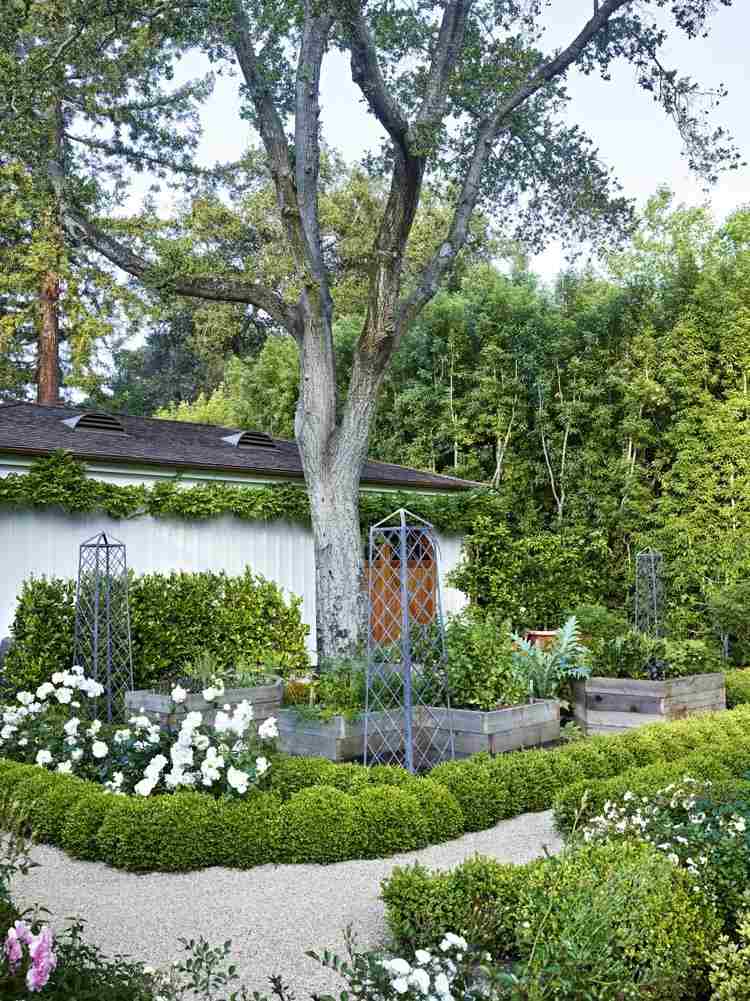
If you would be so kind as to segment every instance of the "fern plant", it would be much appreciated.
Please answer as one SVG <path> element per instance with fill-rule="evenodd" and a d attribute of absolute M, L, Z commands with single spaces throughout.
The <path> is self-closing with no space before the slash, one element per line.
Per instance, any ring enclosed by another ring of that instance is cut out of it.
<path fill-rule="evenodd" d="M 562 686 L 569 680 L 583 680 L 591 675 L 588 650 L 581 644 L 578 623 L 575 616 L 570 616 L 556 634 L 552 642 L 542 648 L 517 634 L 513 634 L 514 651 L 512 657 L 512 668 L 514 676 L 527 690 L 530 699 L 550 699 L 559 697 Z"/>

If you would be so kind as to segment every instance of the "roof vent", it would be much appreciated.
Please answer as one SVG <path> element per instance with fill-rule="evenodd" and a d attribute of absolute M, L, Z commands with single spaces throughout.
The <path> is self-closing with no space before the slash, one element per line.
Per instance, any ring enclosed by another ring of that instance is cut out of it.
<path fill-rule="evenodd" d="M 116 433 L 121 434 L 125 433 L 124 427 L 118 419 L 112 415 L 103 413 L 90 412 L 64 420 L 61 422 L 72 430 L 81 430 L 97 432 Z"/>
<path fill-rule="evenodd" d="M 237 448 L 260 448 L 273 449 L 276 447 L 271 437 L 263 432 L 253 431 L 242 431 L 222 438 L 223 441 Z"/>

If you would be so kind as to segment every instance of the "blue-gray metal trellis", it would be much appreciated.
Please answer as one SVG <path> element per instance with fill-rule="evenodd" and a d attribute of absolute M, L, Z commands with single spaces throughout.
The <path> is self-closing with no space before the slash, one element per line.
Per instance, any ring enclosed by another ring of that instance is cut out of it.
<path fill-rule="evenodd" d="M 433 528 L 429 523 L 405 510 L 401 509 L 370 528 L 368 556 L 368 659 L 365 725 L 365 764 L 400 764 L 412 772 L 420 772 L 454 756 L 454 740 L 446 666 L 446 652 L 439 575 L 438 544 Z"/>
<path fill-rule="evenodd" d="M 133 680 L 126 549 L 124 544 L 104 533 L 100 533 L 81 544 L 79 550 L 79 567 L 76 597 L 75 641 L 75 661 L 84 668 L 85 674 L 103 684 L 106 719 L 110 722 L 123 713 L 125 692 L 133 689 Z M 101 716 L 101 711 L 97 705 L 97 714 Z"/>
<path fill-rule="evenodd" d="M 664 632 L 664 610 L 663 558 L 661 553 L 652 549 L 646 549 L 636 554 L 635 609 L 635 627 L 637 631 L 656 637 L 662 636 Z"/>

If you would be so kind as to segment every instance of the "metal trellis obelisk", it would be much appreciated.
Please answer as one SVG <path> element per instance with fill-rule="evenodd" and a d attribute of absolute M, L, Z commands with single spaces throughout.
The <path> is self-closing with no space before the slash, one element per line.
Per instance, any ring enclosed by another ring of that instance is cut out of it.
<path fill-rule="evenodd" d="M 439 578 L 438 545 L 432 525 L 402 509 L 372 527 L 369 534 L 368 571 L 369 610 L 367 692 L 365 723 L 365 764 L 400 764 L 412 772 L 420 772 L 444 760 L 454 758 L 454 743 L 446 669 L 446 653 Z"/>
<path fill-rule="evenodd" d="M 662 636 L 664 632 L 664 587 L 662 574 L 663 568 L 663 558 L 661 552 L 650 549 L 637 553 L 636 558 L 635 606 L 635 627 L 637 631 L 656 637 Z"/>
<path fill-rule="evenodd" d="M 124 544 L 102 533 L 81 543 L 79 554 L 79 567 L 76 600 L 75 641 L 75 659 L 84 669 L 86 676 L 95 679 L 103 685 L 107 720 L 111 721 L 123 712 L 125 692 L 133 689 L 133 682 L 126 551 Z M 98 707 L 98 715 L 103 715 Z"/>

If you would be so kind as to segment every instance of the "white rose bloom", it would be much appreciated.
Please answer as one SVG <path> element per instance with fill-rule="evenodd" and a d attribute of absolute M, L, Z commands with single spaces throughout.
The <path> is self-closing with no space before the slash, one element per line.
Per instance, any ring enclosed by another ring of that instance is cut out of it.
<path fill-rule="evenodd" d="M 113 739 L 116 744 L 120 744 L 125 742 L 130 739 L 131 735 L 131 731 L 127 729 L 116 730 Z"/>
<path fill-rule="evenodd" d="M 149 796 L 153 790 L 156 784 L 156 780 L 145 778 L 136 783 L 134 787 L 134 791 L 137 795 L 145 797 Z"/>
<path fill-rule="evenodd" d="M 56 771 L 63 774 L 68 774 L 72 773 L 72 761 L 66 761 L 58 764 Z"/>
<path fill-rule="evenodd" d="M 104 692 L 104 688 L 102 684 L 92 679 L 86 679 L 79 686 L 89 698 L 95 698 L 101 696 Z"/>
<path fill-rule="evenodd" d="M 27 706 L 34 701 L 34 695 L 31 693 L 26 691 L 18 692 L 16 698 L 22 705 Z"/>
<path fill-rule="evenodd" d="M 77 748 L 71 752 L 71 759 L 75 762 L 80 761 L 84 753 L 82 748 Z"/>
<path fill-rule="evenodd" d="M 258 727 L 258 735 L 262 741 L 263 740 L 275 739 L 279 734 L 277 725 L 277 721 L 275 717 L 269 717 Z"/>
<path fill-rule="evenodd" d="M 46 699 L 48 695 L 55 691 L 55 686 L 49 682 L 45 682 L 38 687 L 36 691 L 36 698 L 42 701 Z"/>
<path fill-rule="evenodd" d="M 265 772 L 269 769 L 270 765 L 266 757 L 261 756 L 256 758 L 256 770 L 259 777 L 265 774 Z"/>
<path fill-rule="evenodd" d="M 151 724 L 151 722 L 147 716 L 144 715 L 132 716 L 129 721 L 131 725 L 138 729 L 143 728 L 149 727 Z"/>
<path fill-rule="evenodd" d="M 71 669 L 72 674 L 80 677 L 84 677 L 84 668 L 80 665 L 73 665 Z"/>
<path fill-rule="evenodd" d="M 431 961 L 432 957 L 431 953 L 429 951 L 421 949 L 415 950 L 415 958 L 417 962 L 421 965 L 427 964 Z"/>
<path fill-rule="evenodd" d="M 209 747 L 206 753 L 206 761 L 210 763 L 212 767 L 219 768 L 224 768 L 224 758 L 217 751 L 215 747 Z"/>
<path fill-rule="evenodd" d="M 62 684 L 63 680 L 63 674 L 60 672 L 55 672 L 51 677 L 51 682 L 56 685 Z"/>
<path fill-rule="evenodd" d="M 102 723 L 98 720 L 94 720 L 86 732 L 88 736 L 93 737 L 97 735 L 102 727 Z"/>
<path fill-rule="evenodd" d="M 179 685 L 177 685 L 172 689 L 171 696 L 172 701 L 178 704 L 183 703 L 187 697 L 188 693 L 186 689 L 185 689 Z"/>
<path fill-rule="evenodd" d="M 401 977 L 394 979 L 391 983 L 392 988 L 399 994 L 404 994 L 408 992 L 409 986 L 407 981 L 405 977 Z"/>
<path fill-rule="evenodd" d="M 28 742 L 28 738 L 24 737 L 18 740 L 18 746 L 23 747 L 27 746 Z"/>
<path fill-rule="evenodd" d="M 170 772 L 165 774 L 164 779 L 168 788 L 173 789 L 180 785 L 182 780 L 182 769 L 178 767 L 174 766 Z"/>
<path fill-rule="evenodd" d="M 422 969 L 417 969 L 412 972 L 408 979 L 409 984 L 417 987 L 421 994 L 426 995 L 429 993 L 430 985 L 430 977 L 426 970 Z"/>
<path fill-rule="evenodd" d="M 450 995 L 450 984 L 445 973 L 441 972 L 435 977 L 434 988 L 438 996 L 444 997 Z"/>
<path fill-rule="evenodd" d="M 448 931 L 440 944 L 441 951 L 446 951 L 453 947 L 463 950 L 468 949 L 468 944 L 464 938 Z"/>
<path fill-rule="evenodd" d="M 92 744 L 91 751 L 93 756 L 98 759 L 104 758 L 108 753 L 108 747 L 106 743 L 102 741 L 96 741 Z"/>
<path fill-rule="evenodd" d="M 157 777 L 168 763 L 168 759 L 162 754 L 158 754 L 149 761 L 144 771 L 144 774 Z"/>
<path fill-rule="evenodd" d="M 79 728 L 80 721 L 77 717 L 73 717 L 65 723 L 63 728 L 66 735 L 74 737 L 76 736 Z"/>
<path fill-rule="evenodd" d="M 16 727 L 9 724 L 5 724 L 0 731 L 0 738 L 6 740 L 13 735 L 16 731 Z"/>
<path fill-rule="evenodd" d="M 219 690 L 212 686 L 210 686 L 202 691 L 202 696 L 206 702 L 212 702 L 216 697 L 222 693 Z"/>
<path fill-rule="evenodd" d="M 192 711 L 187 713 L 182 723 L 182 730 L 194 730 L 202 724 L 203 720 L 203 716 L 201 712 L 196 711 Z"/>
<path fill-rule="evenodd" d="M 410 973 L 412 968 L 408 962 L 401 958 L 397 957 L 390 960 L 384 961 L 382 964 L 390 973 L 402 976 L 406 976 Z"/>
<path fill-rule="evenodd" d="M 193 744 L 197 750 L 202 752 L 208 750 L 210 746 L 210 740 L 208 736 L 204 734 L 196 734 L 193 739 Z"/>
<path fill-rule="evenodd" d="M 230 766 L 227 771 L 226 778 L 229 786 L 241 795 L 247 792 L 249 775 L 245 772 Z"/>
<path fill-rule="evenodd" d="M 214 727 L 215 732 L 221 734 L 225 733 L 230 729 L 231 721 L 230 717 L 227 712 L 220 711 L 215 714 Z"/>
<path fill-rule="evenodd" d="M 191 747 L 184 747 L 177 744 L 170 749 L 170 755 L 173 765 L 181 770 L 184 765 L 192 765 L 194 761 L 193 751 Z"/>
<path fill-rule="evenodd" d="M 36 756 L 36 761 L 37 765 L 43 766 L 52 763 L 52 754 L 47 750 L 43 749 L 39 750 Z"/>

